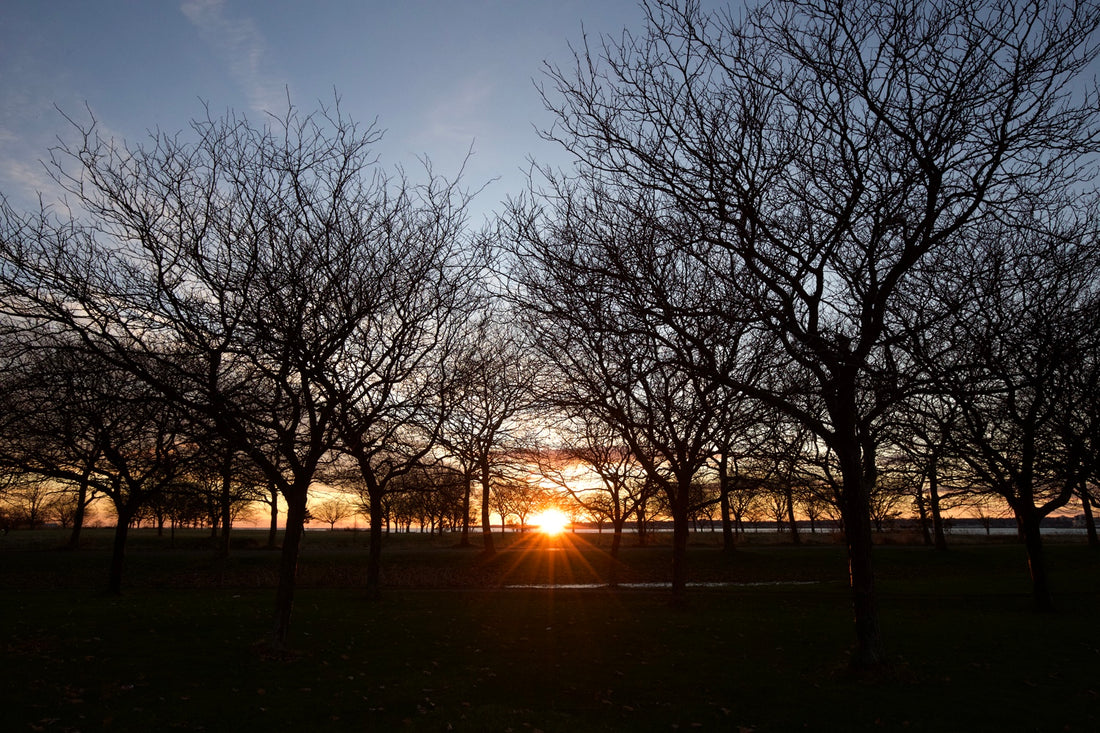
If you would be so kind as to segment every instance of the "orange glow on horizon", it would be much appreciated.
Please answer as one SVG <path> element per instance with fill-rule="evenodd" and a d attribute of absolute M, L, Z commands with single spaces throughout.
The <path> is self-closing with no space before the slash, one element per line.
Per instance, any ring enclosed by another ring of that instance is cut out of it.
<path fill-rule="evenodd" d="M 531 524 L 537 526 L 540 533 L 551 535 L 556 535 L 561 533 L 566 529 L 570 522 L 569 517 L 563 512 L 557 509 L 551 508 L 543 511 L 532 517 Z"/>

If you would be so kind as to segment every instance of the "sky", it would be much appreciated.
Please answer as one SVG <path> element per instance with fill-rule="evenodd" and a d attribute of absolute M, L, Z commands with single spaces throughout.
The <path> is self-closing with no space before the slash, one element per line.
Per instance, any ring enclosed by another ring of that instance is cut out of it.
<path fill-rule="evenodd" d="M 642 26 L 643 12 L 635 0 L 105 0 L 5 0 L 0 7 L 0 192 L 19 210 L 34 206 L 40 190 L 50 199 L 54 190 L 42 164 L 59 137 L 71 140 L 73 130 L 62 114 L 87 123 L 90 109 L 102 131 L 133 146 L 148 138 L 149 130 L 184 131 L 190 119 L 202 116 L 205 101 L 217 117 L 230 109 L 257 121 L 265 110 L 285 110 L 287 94 L 297 107 L 310 111 L 340 95 L 342 110 L 363 125 L 375 121 L 386 134 L 376 149 L 385 167 L 403 166 L 415 182 L 422 156 L 430 159 L 437 174 L 456 176 L 468 149 L 474 150 L 462 179 L 470 189 L 485 187 L 473 206 L 474 219 L 488 216 L 504 198 L 522 188 L 527 156 L 558 165 L 568 162 L 561 149 L 541 140 L 535 130 L 552 124 L 536 90 L 545 60 L 567 66 L 571 61 L 570 41 Z"/>

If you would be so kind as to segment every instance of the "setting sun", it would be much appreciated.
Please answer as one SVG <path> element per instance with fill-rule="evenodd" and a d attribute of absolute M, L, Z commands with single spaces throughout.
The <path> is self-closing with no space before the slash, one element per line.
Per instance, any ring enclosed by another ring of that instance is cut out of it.
<path fill-rule="evenodd" d="M 564 531 L 569 523 L 569 517 L 560 510 L 551 508 L 543 511 L 533 517 L 531 523 L 538 527 L 539 531 L 545 534 L 554 535 L 559 534 Z"/>

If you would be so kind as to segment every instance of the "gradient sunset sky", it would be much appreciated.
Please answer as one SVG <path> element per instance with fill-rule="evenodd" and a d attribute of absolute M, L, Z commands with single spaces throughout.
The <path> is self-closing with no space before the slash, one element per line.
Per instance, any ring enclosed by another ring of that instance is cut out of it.
<path fill-rule="evenodd" d="M 463 179 L 473 189 L 499 176 L 479 197 L 474 211 L 479 219 L 522 185 L 526 156 L 563 163 L 562 151 L 540 140 L 533 127 L 551 123 L 533 84 L 542 80 L 542 61 L 570 64 L 569 42 L 604 33 L 618 35 L 624 27 L 640 28 L 644 14 L 635 0 L 314 0 L 310 2 L 276 0 L 5 0 L 0 12 L 0 191 L 19 209 L 34 205 L 36 189 L 49 193 L 52 187 L 41 163 L 58 136 L 72 136 L 59 110 L 81 121 L 89 120 L 86 103 L 105 132 L 131 144 L 145 140 L 149 129 L 180 130 L 208 104 L 216 116 L 231 108 L 257 120 L 265 109 L 285 109 L 287 90 L 296 106 L 308 111 L 340 94 L 344 111 L 363 124 L 375 119 L 387 134 L 377 150 L 385 167 L 404 166 L 415 181 L 419 176 L 417 156 L 429 156 L 437 172 L 452 177 L 471 144 L 474 154 Z"/>

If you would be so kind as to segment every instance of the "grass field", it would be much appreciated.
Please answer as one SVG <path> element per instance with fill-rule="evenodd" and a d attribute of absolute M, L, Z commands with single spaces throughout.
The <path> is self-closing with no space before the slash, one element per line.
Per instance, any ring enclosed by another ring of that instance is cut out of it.
<path fill-rule="evenodd" d="M 273 658 L 263 643 L 270 624 L 277 553 L 258 549 L 260 534 L 239 533 L 231 558 L 217 562 L 201 534 L 179 535 L 174 543 L 143 531 L 134 536 L 121 598 L 99 593 L 106 580 L 108 532 L 92 532 L 79 552 L 58 551 L 62 534 L 14 532 L 0 540 L 2 659 L 0 666 L 0 729 L 7 731 L 290 730 L 541 731 L 628 730 L 786 730 L 1100 731 L 1100 642 L 1096 630 L 1100 600 L 1100 558 L 1082 544 L 1062 543 L 1049 547 L 1058 612 L 1033 614 L 1022 547 L 1010 543 L 958 545 L 945 554 L 906 544 L 877 547 L 883 634 L 894 664 L 876 679 L 854 676 L 845 664 L 852 633 L 843 548 L 827 542 L 799 548 L 758 541 L 723 555 L 712 536 L 702 535 L 690 549 L 691 579 L 729 585 L 692 588 L 687 608 L 673 608 L 662 589 L 516 589 L 515 585 L 601 582 L 608 572 L 608 559 L 594 536 L 513 538 L 492 558 L 454 546 L 454 538 L 389 537 L 385 551 L 383 600 L 367 601 L 361 587 L 365 557 L 363 534 L 308 532 L 301 561 L 289 656 Z M 668 577 L 668 547 L 625 547 L 617 576 L 630 583 L 660 582 Z"/>

